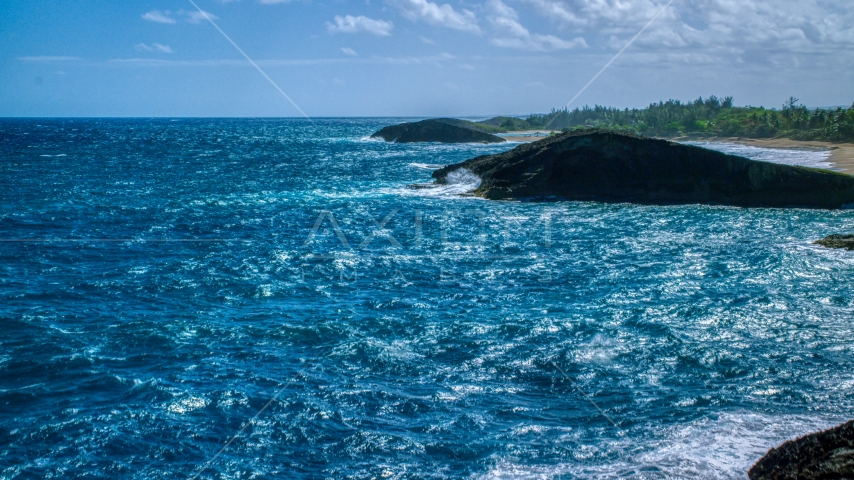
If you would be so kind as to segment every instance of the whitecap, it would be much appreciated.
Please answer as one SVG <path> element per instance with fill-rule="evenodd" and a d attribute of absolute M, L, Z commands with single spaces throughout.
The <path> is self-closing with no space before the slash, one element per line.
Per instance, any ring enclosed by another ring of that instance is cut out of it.
<path fill-rule="evenodd" d="M 642 479 L 650 477 L 650 472 L 654 472 L 653 478 L 701 478 L 744 479 L 749 468 L 770 449 L 787 440 L 827 428 L 840 422 L 817 417 L 775 416 L 749 412 L 722 413 L 716 420 L 705 418 L 664 429 L 654 434 L 655 438 L 638 441 L 637 435 L 630 435 L 608 448 L 613 451 L 621 451 L 620 459 L 606 462 L 596 462 L 595 458 L 601 455 L 601 448 L 589 446 L 595 450 L 589 455 L 580 452 L 585 461 L 550 465 L 524 465 L 509 459 L 497 462 L 492 469 L 479 477 L 492 479 L 515 478 L 547 479 L 562 476 L 581 479 L 620 478 Z"/>
<path fill-rule="evenodd" d="M 167 410 L 172 413 L 180 414 L 184 414 L 207 406 L 209 402 L 205 399 L 200 397 L 190 396 L 181 399 L 168 405 Z"/>
<path fill-rule="evenodd" d="M 431 170 L 436 170 L 444 167 L 446 165 L 440 164 L 417 163 L 410 163 L 409 166 L 411 166 L 415 168 Z"/>
<path fill-rule="evenodd" d="M 825 169 L 833 169 L 833 164 L 829 162 L 830 151 L 825 149 L 801 148 L 765 148 L 738 144 L 718 142 L 685 142 L 686 144 L 698 146 L 732 155 L 736 155 L 755 160 L 787 165 L 800 166 Z"/>

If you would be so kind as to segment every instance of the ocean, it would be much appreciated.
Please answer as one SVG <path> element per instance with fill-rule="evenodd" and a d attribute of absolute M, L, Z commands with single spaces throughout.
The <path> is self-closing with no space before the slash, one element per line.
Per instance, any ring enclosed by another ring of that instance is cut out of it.
<path fill-rule="evenodd" d="M 478 179 L 463 176 L 444 189 L 411 190 L 407 184 L 428 182 L 434 167 L 507 150 L 514 145 L 389 144 L 367 138 L 373 131 L 406 119 L 0 119 L 0 478 L 294 478 L 298 479 L 589 478 L 746 478 L 746 470 L 768 450 L 786 440 L 851 419 L 854 408 L 854 254 L 812 245 L 817 238 L 854 230 L 854 212 L 689 205 L 651 206 L 581 202 L 495 202 L 462 196 Z M 773 150 L 714 145 L 767 161 L 818 165 L 827 160 L 826 152 Z"/>

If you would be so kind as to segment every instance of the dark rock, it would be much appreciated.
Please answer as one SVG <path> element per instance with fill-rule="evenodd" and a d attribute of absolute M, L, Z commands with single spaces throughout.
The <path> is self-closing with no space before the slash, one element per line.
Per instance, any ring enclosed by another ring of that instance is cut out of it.
<path fill-rule="evenodd" d="M 407 188 L 418 190 L 431 189 L 436 188 L 441 186 L 434 183 L 429 183 L 427 184 L 411 184 L 407 185 Z"/>
<path fill-rule="evenodd" d="M 786 442 L 780 446 L 771 450 L 750 469 L 748 475 L 751 480 L 785 480 L 854 479 L 854 420 L 840 426 L 791 441 Z"/>
<path fill-rule="evenodd" d="M 854 250 L 854 235 L 840 235 L 831 235 L 823 239 L 813 242 L 816 244 L 829 248 L 842 248 L 850 250 Z"/>
<path fill-rule="evenodd" d="M 387 141 L 400 143 L 421 142 L 466 143 L 497 143 L 504 142 L 504 139 L 486 132 L 473 123 L 454 119 L 430 119 L 417 122 L 405 123 L 386 127 L 373 134 L 370 138 L 382 138 Z"/>
<path fill-rule="evenodd" d="M 524 144 L 502 154 L 479 157 L 434 171 L 433 176 L 438 183 L 446 183 L 449 172 L 465 168 L 481 178 L 481 183 L 474 193 L 488 199 L 554 199 L 661 204 L 703 203 L 741 206 L 800 207 L 835 209 L 854 202 L 854 176 L 823 170 L 761 162 L 689 145 L 594 129 L 565 133 L 528 144 Z"/>

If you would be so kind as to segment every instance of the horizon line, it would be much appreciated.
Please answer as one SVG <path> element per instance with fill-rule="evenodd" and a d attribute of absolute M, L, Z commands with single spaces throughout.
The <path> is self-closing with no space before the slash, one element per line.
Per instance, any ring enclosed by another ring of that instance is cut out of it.
<path fill-rule="evenodd" d="M 309 121 L 305 117 L 297 115 L 291 116 L 275 116 L 269 115 L 247 116 L 215 115 L 188 116 L 182 115 L 53 115 L 0 115 L 0 120 L 27 119 L 298 119 Z M 521 118 L 536 115 L 548 115 L 553 112 L 540 112 L 518 113 L 513 114 L 503 113 L 452 115 L 395 114 L 391 115 L 329 115 L 313 116 L 314 119 L 364 119 L 397 118 L 418 118 L 427 119 L 450 118 L 479 118 L 512 117 Z M 665 101 L 661 100 L 657 102 L 653 102 L 643 107 L 617 107 L 597 104 L 577 106 L 571 110 L 565 107 L 558 109 L 553 107 L 553 111 L 560 111 L 565 109 L 569 112 L 590 107 L 603 107 L 624 110 L 642 110 Z M 811 110 L 840 108 L 845 109 L 854 108 L 854 104 L 838 104 L 812 107 L 806 107 Z M 734 108 L 761 108 L 769 110 L 779 110 L 779 107 L 767 107 L 763 105 L 734 105 Z M 693 102 L 693 100 L 685 101 L 671 98 L 666 101 L 679 101 L 684 105 Z"/>

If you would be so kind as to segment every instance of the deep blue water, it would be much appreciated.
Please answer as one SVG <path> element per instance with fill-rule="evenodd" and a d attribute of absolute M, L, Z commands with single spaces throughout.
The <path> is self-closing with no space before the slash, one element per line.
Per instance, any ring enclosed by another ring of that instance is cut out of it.
<path fill-rule="evenodd" d="M 742 478 L 755 460 L 782 440 L 854 418 L 854 254 L 811 245 L 814 239 L 854 229 L 854 212 L 561 202 L 549 203 L 490 202 L 443 191 L 406 189 L 407 184 L 430 180 L 430 165 L 452 163 L 510 147 L 470 145 L 396 145 L 367 140 L 365 136 L 397 119 L 305 120 L 32 120 L 0 121 L 0 477 L 197 478 Z"/>

